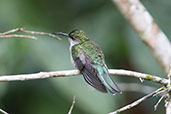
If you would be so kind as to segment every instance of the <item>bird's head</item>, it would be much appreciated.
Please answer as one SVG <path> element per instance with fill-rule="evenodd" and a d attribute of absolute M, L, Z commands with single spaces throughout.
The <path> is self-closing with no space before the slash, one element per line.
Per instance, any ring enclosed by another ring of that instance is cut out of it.
<path fill-rule="evenodd" d="M 66 33 L 59 32 L 55 32 L 52 34 L 59 35 L 65 36 L 69 38 L 70 43 L 75 44 L 82 43 L 89 40 L 87 36 L 84 31 L 76 29 L 77 30 L 74 30 L 68 34 Z"/>
<path fill-rule="evenodd" d="M 77 30 L 73 30 L 73 31 L 69 33 L 69 38 L 75 41 L 82 42 L 89 40 L 87 36 L 84 31 L 76 29 Z"/>

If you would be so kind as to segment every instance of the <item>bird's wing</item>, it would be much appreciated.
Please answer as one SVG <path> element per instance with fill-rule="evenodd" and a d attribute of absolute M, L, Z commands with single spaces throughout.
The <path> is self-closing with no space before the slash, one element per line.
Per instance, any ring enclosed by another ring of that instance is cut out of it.
<path fill-rule="evenodd" d="M 78 46 L 74 46 L 72 49 L 73 55 L 72 53 L 75 63 L 76 67 L 78 68 L 83 75 L 84 78 L 87 82 L 89 84 L 98 90 L 102 92 L 109 92 L 113 94 L 114 94 L 121 91 L 120 90 L 116 84 L 109 75 L 107 66 L 105 65 L 104 58 L 103 54 L 100 48 L 95 45 L 84 45 L 86 49 L 90 50 L 88 51 L 86 51 L 81 48 Z M 75 48 L 79 48 L 80 49 L 75 49 Z M 79 50 L 81 51 L 76 51 Z M 91 55 L 93 56 L 90 56 Z"/>
<path fill-rule="evenodd" d="M 86 60 L 83 60 L 79 57 L 74 60 L 77 67 L 83 75 L 83 76 L 87 83 L 94 87 L 96 89 L 102 92 L 105 92 L 106 94 L 107 91 L 105 87 L 101 82 L 97 75 L 98 74 L 96 69 L 95 71 L 95 68 L 93 68 L 90 62 Z"/>

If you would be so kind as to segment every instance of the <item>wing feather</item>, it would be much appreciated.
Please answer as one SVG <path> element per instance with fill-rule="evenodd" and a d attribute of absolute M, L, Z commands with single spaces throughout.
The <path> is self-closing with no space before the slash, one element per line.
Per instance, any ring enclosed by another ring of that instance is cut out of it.
<path fill-rule="evenodd" d="M 97 72 L 91 65 L 87 60 L 85 64 L 82 64 L 84 63 L 80 60 L 82 59 L 77 58 L 75 61 L 75 63 L 78 68 L 83 75 L 83 76 L 87 83 L 94 87 L 96 89 L 102 92 L 105 92 L 106 94 L 107 91 L 105 87 L 101 82 L 97 75 Z"/>
<path fill-rule="evenodd" d="M 83 76 L 87 83 L 94 87 L 96 89 L 102 92 L 109 92 L 112 94 L 114 94 L 121 91 L 116 84 L 109 75 L 107 66 L 105 64 L 104 60 L 104 56 L 100 48 L 92 42 L 90 41 L 88 41 L 84 43 L 79 45 L 76 45 L 72 47 L 72 57 L 75 63 L 75 65 L 83 75 Z M 88 56 L 91 55 L 93 56 Z"/>

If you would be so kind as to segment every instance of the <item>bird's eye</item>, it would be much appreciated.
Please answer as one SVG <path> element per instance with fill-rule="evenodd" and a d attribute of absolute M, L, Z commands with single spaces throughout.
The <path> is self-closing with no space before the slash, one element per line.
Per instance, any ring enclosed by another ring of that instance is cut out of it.
<path fill-rule="evenodd" d="M 71 39 L 74 40 L 79 41 L 81 39 L 77 36 L 72 36 Z"/>
<path fill-rule="evenodd" d="M 76 39 L 72 36 L 69 37 L 73 40 L 74 40 Z"/>

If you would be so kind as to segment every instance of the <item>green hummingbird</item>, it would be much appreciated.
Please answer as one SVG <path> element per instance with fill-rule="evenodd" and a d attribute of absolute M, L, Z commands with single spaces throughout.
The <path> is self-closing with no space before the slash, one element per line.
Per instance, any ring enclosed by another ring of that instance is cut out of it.
<path fill-rule="evenodd" d="M 112 94 L 116 94 L 117 92 L 121 92 L 121 91 L 117 85 L 112 79 L 109 74 L 108 69 L 105 63 L 104 56 L 102 50 L 92 41 L 91 41 L 85 33 L 84 31 L 80 30 L 74 30 L 68 34 L 66 33 L 58 32 L 54 32 L 55 35 L 60 35 L 68 37 L 70 44 L 70 46 L 71 60 L 73 64 L 80 72 L 83 76 L 85 80 L 88 84 L 92 86 L 96 89 L 102 92 L 106 93 L 108 92 Z"/>

